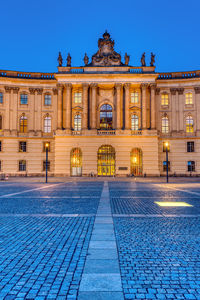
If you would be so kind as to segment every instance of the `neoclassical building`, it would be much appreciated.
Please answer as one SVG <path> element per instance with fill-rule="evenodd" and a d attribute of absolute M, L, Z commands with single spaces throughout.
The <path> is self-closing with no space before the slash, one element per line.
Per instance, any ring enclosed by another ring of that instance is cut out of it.
<path fill-rule="evenodd" d="M 106 31 L 98 43 L 98 50 L 90 61 L 86 53 L 84 59 L 84 66 L 78 67 L 72 67 L 70 54 L 67 58 L 67 65 L 63 66 L 62 57 L 59 53 L 58 62 L 58 73 L 35 73 L 11 71 L 0 71 L 0 172 L 11 175 L 42 175 L 45 171 L 45 144 L 49 143 L 49 159 L 48 163 L 49 173 L 56 176 L 124 176 L 132 174 L 139 176 L 146 175 L 157 176 L 165 174 L 166 164 L 165 142 L 169 142 L 169 168 L 170 174 L 183 175 L 196 175 L 200 173 L 200 71 L 161 73 L 155 72 L 154 57 L 152 53 L 150 66 L 146 66 L 144 53 L 141 59 L 141 67 L 129 66 L 129 57 L 126 53 L 124 63 L 120 54 L 114 51 L 114 42 Z"/>

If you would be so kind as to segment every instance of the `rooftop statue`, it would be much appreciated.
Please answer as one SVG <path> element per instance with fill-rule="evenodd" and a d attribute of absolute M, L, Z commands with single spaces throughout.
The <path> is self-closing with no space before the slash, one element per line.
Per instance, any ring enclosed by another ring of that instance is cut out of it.
<path fill-rule="evenodd" d="M 141 64 L 142 66 L 146 66 L 145 57 L 145 51 L 142 55 L 141 60 Z"/>
<path fill-rule="evenodd" d="M 150 66 L 154 66 L 155 62 L 155 54 L 151 53 L 151 59 Z"/>
<path fill-rule="evenodd" d="M 88 65 L 89 61 L 89 58 L 85 52 L 84 60 L 84 64 L 87 65 Z"/>
<path fill-rule="evenodd" d="M 130 56 L 126 54 L 128 53 L 125 53 L 125 54 L 125 65 L 128 65 L 129 64 Z"/>
<path fill-rule="evenodd" d="M 71 58 L 70 53 L 68 53 L 67 60 L 67 66 L 70 67 L 71 67 Z"/>
<path fill-rule="evenodd" d="M 61 52 L 59 52 L 58 59 L 57 60 L 60 68 L 61 67 L 62 67 L 63 60 L 62 57 Z"/>
<path fill-rule="evenodd" d="M 98 41 L 98 45 L 99 49 L 96 54 L 95 53 L 92 57 L 92 61 L 91 65 L 94 66 L 119 66 L 123 65 L 121 61 L 121 55 L 114 51 L 114 39 L 113 41 L 110 37 L 110 35 L 107 31 L 103 34 L 103 38 L 100 38 Z"/>

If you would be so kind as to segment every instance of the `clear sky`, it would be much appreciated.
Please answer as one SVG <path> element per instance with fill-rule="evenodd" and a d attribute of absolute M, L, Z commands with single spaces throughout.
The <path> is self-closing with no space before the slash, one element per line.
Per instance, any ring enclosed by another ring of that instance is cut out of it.
<path fill-rule="evenodd" d="M 126 51 L 130 56 L 130 65 L 140 66 L 141 54 L 145 51 L 147 55 L 147 63 L 149 64 L 150 53 L 154 52 L 156 56 L 156 70 L 161 72 L 168 71 L 187 71 L 200 69 L 200 0 L 102 0 L 33 0 L 1 0 L 0 51 L 0 70 L 11 70 L 39 72 L 57 72 L 57 54 L 61 50 L 65 64 L 68 51 L 72 57 L 72 66 L 78 66 L 83 65 L 83 58 L 86 51 L 90 58 L 97 50 L 97 42 L 107 28 L 115 42 L 115 50 L 124 57 Z"/>

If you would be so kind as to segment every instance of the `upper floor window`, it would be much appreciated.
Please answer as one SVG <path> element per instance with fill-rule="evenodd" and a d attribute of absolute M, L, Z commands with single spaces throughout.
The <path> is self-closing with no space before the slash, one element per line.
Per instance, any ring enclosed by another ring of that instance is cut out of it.
<path fill-rule="evenodd" d="M 131 130 L 138 130 L 139 128 L 139 120 L 137 115 L 133 114 L 131 117 Z"/>
<path fill-rule="evenodd" d="M 3 103 L 3 94 L 4 93 L 0 92 L 0 103 Z"/>
<path fill-rule="evenodd" d="M 2 124 L 3 126 L 2 121 L 2 116 L 0 114 L 0 130 L 2 130 Z"/>
<path fill-rule="evenodd" d="M 51 131 L 51 117 L 47 116 L 46 116 L 44 120 L 44 132 L 46 133 L 50 133 Z"/>
<path fill-rule="evenodd" d="M 168 133 L 169 131 L 169 121 L 167 116 L 163 117 L 162 118 L 162 133 Z"/>
<path fill-rule="evenodd" d="M 82 115 L 78 114 L 76 116 L 75 114 L 74 121 L 74 130 L 76 131 L 80 131 L 81 129 L 81 116 Z"/>
<path fill-rule="evenodd" d="M 189 141 L 191 142 L 187 142 L 187 152 L 194 152 L 194 141 Z"/>
<path fill-rule="evenodd" d="M 139 96 L 138 92 L 131 92 L 131 103 L 137 104 L 138 102 L 139 104 Z"/>
<path fill-rule="evenodd" d="M 23 104 L 28 104 L 28 95 L 26 94 L 21 94 L 20 97 L 20 103 Z"/>
<path fill-rule="evenodd" d="M 75 92 L 74 95 L 74 102 L 76 103 L 80 103 L 78 104 L 82 103 L 82 92 Z"/>
<path fill-rule="evenodd" d="M 19 163 L 19 171 L 26 171 L 26 161 L 24 160 L 20 160 Z"/>
<path fill-rule="evenodd" d="M 196 171 L 195 170 L 195 161 L 188 161 L 187 165 L 188 167 L 188 172 Z"/>
<path fill-rule="evenodd" d="M 193 104 L 193 96 L 191 92 L 189 92 L 185 94 L 185 103 L 186 105 L 191 104 Z"/>
<path fill-rule="evenodd" d="M 169 95 L 167 93 L 163 93 L 161 96 L 161 105 L 166 106 L 170 105 L 169 104 Z"/>
<path fill-rule="evenodd" d="M 26 152 L 26 142 L 24 141 L 20 141 L 19 144 L 19 152 Z"/>
<path fill-rule="evenodd" d="M 44 104 L 47 105 L 51 105 L 51 95 L 49 94 L 45 94 L 45 99 Z"/>
<path fill-rule="evenodd" d="M 186 119 L 186 132 L 191 133 L 194 131 L 194 122 L 192 116 L 188 116 Z"/>
<path fill-rule="evenodd" d="M 112 106 L 108 104 L 105 104 L 101 106 L 100 111 L 100 129 L 112 129 Z"/>
<path fill-rule="evenodd" d="M 23 114 L 20 118 L 20 132 L 22 133 L 26 133 L 27 131 L 27 117 L 24 115 Z"/>

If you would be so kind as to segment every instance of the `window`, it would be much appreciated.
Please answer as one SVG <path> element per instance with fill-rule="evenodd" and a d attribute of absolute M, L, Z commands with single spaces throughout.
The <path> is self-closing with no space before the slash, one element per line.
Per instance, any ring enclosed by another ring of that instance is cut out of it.
<path fill-rule="evenodd" d="M 139 126 L 139 122 L 138 117 L 137 115 L 132 115 L 131 118 L 131 130 L 138 130 Z"/>
<path fill-rule="evenodd" d="M 194 142 L 187 142 L 187 152 L 194 152 Z"/>
<path fill-rule="evenodd" d="M 190 92 L 188 93 L 186 93 L 185 96 L 185 103 L 186 105 L 191 104 L 193 104 L 193 100 L 192 93 Z"/>
<path fill-rule="evenodd" d="M 188 164 L 188 172 L 192 172 L 195 171 L 195 161 L 188 161 L 187 166 Z"/>
<path fill-rule="evenodd" d="M 139 94 L 136 92 L 132 92 L 131 95 L 131 103 L 135 103 L 133 104 L 139 103 Z"/>
<path fill-rule="evenodd" d="M 28 95 L 26 94 L 21 94 L 20 97 L 20 103 L 23 104 L 28 104 Z"/>
<path fill-rule="evenodd" d="M 77 114 L 76 116 L 75 114 L 74 121 L 74 130 L 76 131 L 80 131 L 81 129 L 81 115 Z"/>
<path fill-rule="evenodd" d="M 44 104 L 47 105 L 51 105 L 51 95 L 50 94 L 46 94 L 45 97 L 45 99 Z"/>
<path fill-rule="evenodd" d="M 163 117 L 162 118 L 162 133 L 168 133 L 169 131 L 169 121 L 167 116 Z"/>
<path fill-rule="evenodd" d="M 50 152 L 50 142 L 46 141 L 47 142 L 43 142 L 43 152 L 46 152 L 46 146 L 45 146 L 48 142 L 49 147 L 48 145 L 48 152 Z"/>
<path fill-rule="evenodd" d="M 104 130 L 111 129 L 112 129 L 112 106 L 108 105 L 109 104 L 105 104 L 101 106 L 100 111 L 100 129 L 106 129 Z"/>
<path fill-rule="evenodd" d="M 22 141 L 20 141 L 19 144 L 19 152 L 26 152 L 26 142 Z"/>
<path fill-rule="evenodd" d="M 19 163 L 19 171 L 26 171 L 26 161 L 24 160 L 20 160 Z"/>
<path fill-rule="evenodd" d="M 186 132 L 188 133 L 192 133 L 194 130 L 194 122 L 192 116 L 188 116 L 186 119 Z"/>
<path fill-rule="evenodd" d="M 165 161 L 163 161 L 163 171 L 167 171 L 167 162 Z M 168 161 L 168 171 L 170 171 L 170 161 Z"/>
<path fill-rule="evenodd" d="M 169 95 L 165 93 L 164 92 L 161 96 L 161 105 L 166 106 L 170 105 L 169 104 Z"/>
<path fill-rule="evenodd" d="M 166 152 L 166 142 L 163 142 L 163 152 Z M 168 146 L 167 149 L 168 147 L 168 152 L 170 152 L 170 146 L 168 142 Z"/>
<path fill-rule="evenodd" d="M 46 118 L 45 116 L 44 123 L 44 132 L 46 133 L 50 133 L 51 131 L 51 117 L 47 116 Z"/>
<path fill-rule="evenodd" d="M 0 103 L 3 103 L 3 94 L 4 93 L 0 92 Z"/>
<path fill-rule="evenodd" d="M 2 116 L 0 114 L 0 130 L 2 130 Z"/>
<path fill-rule="evenodd" d="M 24 116 L 26 115 L 22 115 L 20 118 L 20 132 L 22 133 L 26 133 L 27 131 L 27 117 Z"/>
<path fill-rule="evenodd" d="M 43 161 L 43 171 L 46 171 L 46 161 L 47 160 Z M 47 161 L 47 170 L 50 171 L 50 161 Z"/>
<path fill-rule="evenodd" d="M 74 95 L 74 102 L 77 103 L 82 103 L 82 93 L 80 92 L 75 92 Z"/>
<path fill-rule="evenodd" d="M 0 153 L 2 150 L 2 142 L 0 140 Z"/>

